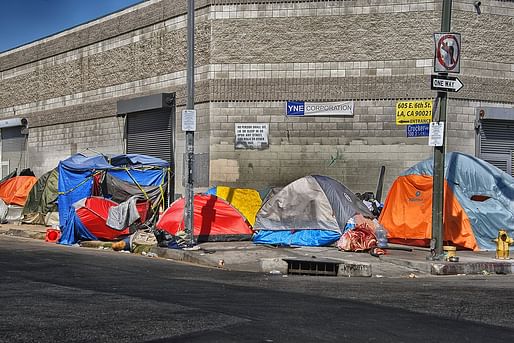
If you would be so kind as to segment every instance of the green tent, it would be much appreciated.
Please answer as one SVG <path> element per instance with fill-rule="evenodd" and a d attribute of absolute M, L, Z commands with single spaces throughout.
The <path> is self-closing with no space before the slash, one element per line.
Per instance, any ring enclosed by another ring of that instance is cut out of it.
<path fill-rule="evenodd" d="M 22 222 L 24 223 L 45 225 L 45 218 L 48 212 L 57 212 L 58 184 L 58 173 L 57 168 L 55 168 L 40 177 L 29 193 L 27 200 L 22 212 L 23 217 Z"/>

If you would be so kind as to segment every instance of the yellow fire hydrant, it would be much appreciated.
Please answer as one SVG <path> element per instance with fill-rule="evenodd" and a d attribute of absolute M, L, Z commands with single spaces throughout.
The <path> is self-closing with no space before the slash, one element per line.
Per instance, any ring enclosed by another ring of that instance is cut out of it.
<path fill-rule="evenodd" d="M 514 239 L 508 236 L 507 231 L 503 229 L 502 229 L 498 231 L 498 237 L 494 239 L 494 243 L 495 241 L 497 246 L 496 249 L 496 259 L 509 259 L 510 252 L 509 251 L 509 245 L 514 243 Z"/>

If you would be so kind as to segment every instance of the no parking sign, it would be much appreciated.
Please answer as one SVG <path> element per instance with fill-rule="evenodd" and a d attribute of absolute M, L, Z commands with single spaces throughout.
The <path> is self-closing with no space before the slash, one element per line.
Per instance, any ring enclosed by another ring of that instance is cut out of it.
<path fill-rule="evenodd" d="M 460 73 L 460 63 L 461 41 L 461 37 L 459 33 L 434 33 L 435 47 L 434 70 L 436 72 L 443 72 Z"/>

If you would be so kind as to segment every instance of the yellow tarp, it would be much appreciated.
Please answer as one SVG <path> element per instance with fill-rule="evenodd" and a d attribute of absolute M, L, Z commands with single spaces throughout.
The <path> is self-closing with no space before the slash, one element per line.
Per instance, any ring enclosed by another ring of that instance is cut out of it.
<path fill-rule="evenodd" d="M 235 188 L 228 187 L 222 186 L 216 186 L 216 195 L 221 198 L 227 201 L 243 215 L 252 226 L 254 225 L 257 213 L 261 206 L 261 199 L 259 193 L 255 189 Z"/>

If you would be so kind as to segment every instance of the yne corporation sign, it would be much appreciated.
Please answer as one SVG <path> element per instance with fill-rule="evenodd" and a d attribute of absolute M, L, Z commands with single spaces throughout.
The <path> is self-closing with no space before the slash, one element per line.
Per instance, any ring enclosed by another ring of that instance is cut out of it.
<path fill-rule="evenodd" d="M 461 41 L 461 37 L 459 33 L 434 33 L 435 46 L 434 69 L 435 72 L 443 72 L 460 73 L 460 63 Z"/>
<path fill-rule="evenodd" d="M 289 116 L 353 116 L 354 102 L 352 101 L 330 102 L 316 102 L 294 101 L 288 101 L 286 105 L 286 115 Z"/>

